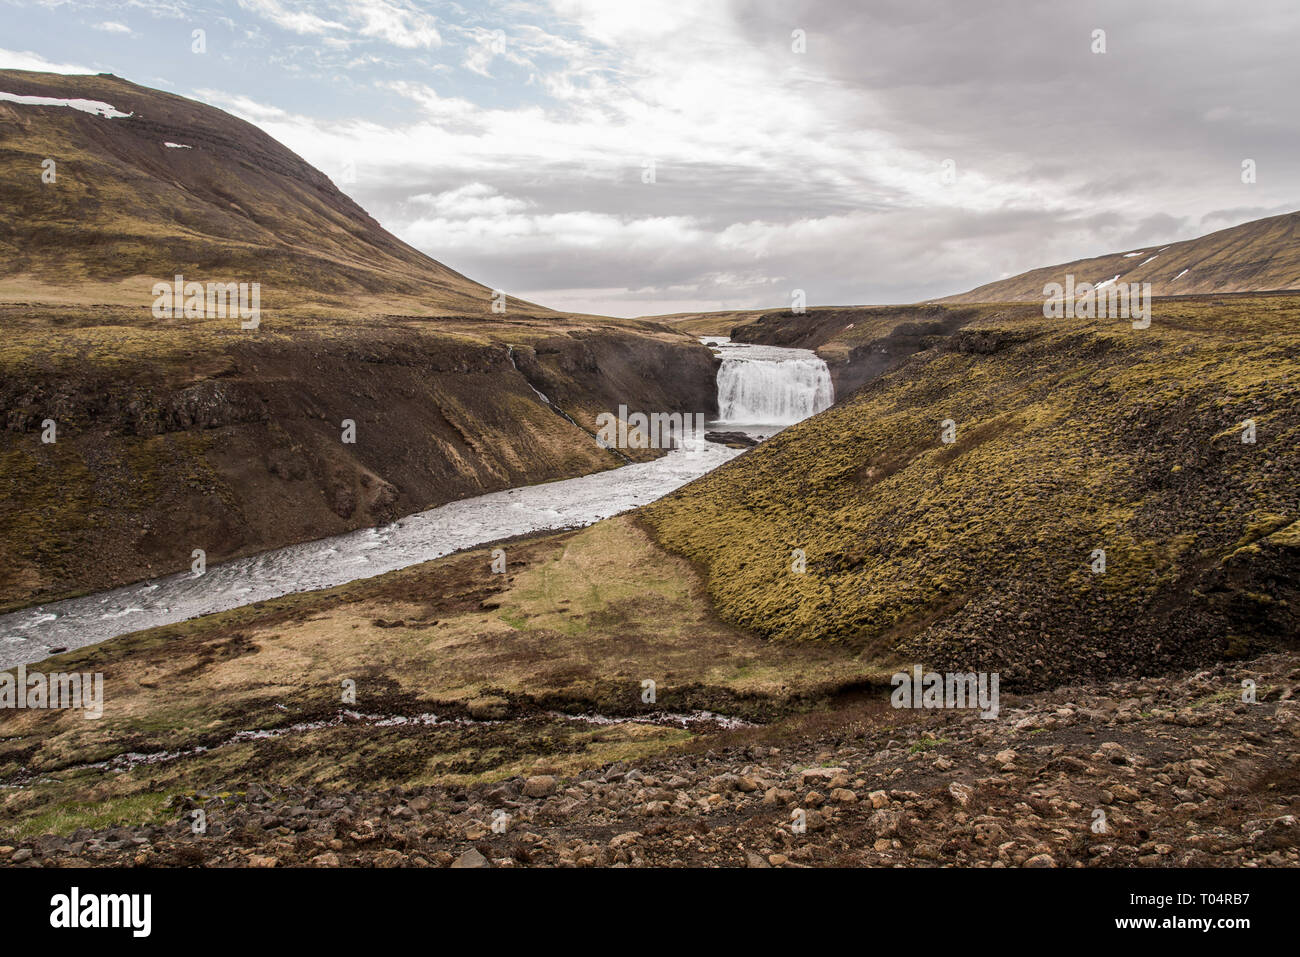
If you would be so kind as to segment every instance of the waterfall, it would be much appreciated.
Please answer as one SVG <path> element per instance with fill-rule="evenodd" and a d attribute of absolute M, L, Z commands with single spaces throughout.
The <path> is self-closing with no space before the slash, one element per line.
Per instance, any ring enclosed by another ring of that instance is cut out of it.
<path fill-rule="evenodd" d="M 724 361 L 717 375 L 719 422 L 741 424 L 788 425 L 800 421 L 829 407 L 834 401 L 833 386 L 826 363 L 809 350 L 756 346 L 731 345 L 727 340 L 711 337 Z"/>

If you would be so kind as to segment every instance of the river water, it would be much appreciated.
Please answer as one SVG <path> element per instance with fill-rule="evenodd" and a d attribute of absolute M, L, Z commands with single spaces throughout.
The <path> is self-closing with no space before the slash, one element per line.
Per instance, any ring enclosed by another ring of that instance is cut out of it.
<path fill-rule="evenodd" d="M 412 515 L 391 524 L 273 550 L 211 566 L 200 577 L 187 572 L 0 615 L 0 669 L 41 660 L 58 648 L 77 648 L 139 630 L 169 624 L 297 592 L 326 588 L 384 573 L 513 536 L 584 526 L 653 501 L 727 462 L 739 452 L 687 432 L 680 446 L 655 461 L 628 465 L 595 474 L 497 492 L 453 502 Z M 715 426 L 765 437 L 831 403 L 819 389 L 817 372 L 808 369 L 822 361 L 809 351 L 733 344 L 720 337 L 705 337 L 725 359 L 718 383 L 747 397 L 735 413 L 754 422 L 719 421 Z M 743 369 L 732 367 L 741 355 L 746 357 Z M 750 376 L 754 382 L 736 382 L 737 376 Z M 763 390 L 789 393 L 763 397 Z"/>

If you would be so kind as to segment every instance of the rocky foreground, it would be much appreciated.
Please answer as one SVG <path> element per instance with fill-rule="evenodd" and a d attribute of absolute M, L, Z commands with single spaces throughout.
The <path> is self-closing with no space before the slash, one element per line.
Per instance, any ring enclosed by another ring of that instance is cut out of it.
<path fill-rule="evenodd" d="M 1300 654 L 1286 653 L 1183 675 L 1065 688 L 1023 699 L 1003 699 L 1000 717 L 985 721 L 972 712 L 894 711 L 873 698 L 866 711 L 848 707 L 786 726 L 721 732 L 699 749 L 644 762 L 635 768 L 616 763 L 564 781 L 543 773 L 478 787 L 336 792 L 244 785 L 228 793 L 199 792 L 177 803 L 175 824 L 47 836 L 0 849 L 0 861 L 16 866 L 453 866 L 913 866 L 1072 867 L 1095 866 L 1294 866 L 1300 862 Z M 1254 702 L 1243 701 L 1243 680 L 1254 681 Z M 205 833 L 193 833 L 197 810 L 204 811 Z"/>

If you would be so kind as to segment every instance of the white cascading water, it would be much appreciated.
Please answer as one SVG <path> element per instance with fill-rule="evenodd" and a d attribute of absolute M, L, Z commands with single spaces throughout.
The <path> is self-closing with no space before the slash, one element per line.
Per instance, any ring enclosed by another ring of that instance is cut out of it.
<path fill-rule="evenodd" d="M 794 424 L 831 406 L 834 400 L 833 387 L 827 364 L 810 350 L 735 344 L 723 337 L 706 337 L 702 340 L 714 347 L 724 361 L 717 375 L 719 424 L 786 425 Z"/>

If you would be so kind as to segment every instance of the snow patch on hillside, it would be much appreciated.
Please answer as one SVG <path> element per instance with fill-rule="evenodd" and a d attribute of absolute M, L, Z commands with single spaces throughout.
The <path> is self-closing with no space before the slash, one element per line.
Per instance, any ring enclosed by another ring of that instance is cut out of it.
<path fill-rule="evenodd" d="M 64 106 L 83 112 L 108 118 L 127 118 L 134 114 L 120 112 L 106 102 L 83 99 L 63 99 L 51 97 L 19 95 L 0 91 L 0 101 L 12 102 L 21 105 L 56 106 Z"/>

